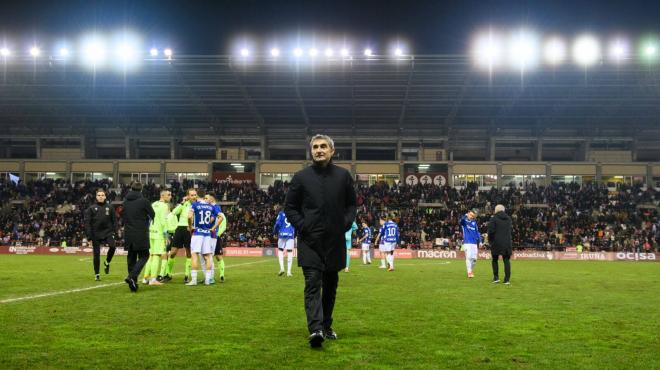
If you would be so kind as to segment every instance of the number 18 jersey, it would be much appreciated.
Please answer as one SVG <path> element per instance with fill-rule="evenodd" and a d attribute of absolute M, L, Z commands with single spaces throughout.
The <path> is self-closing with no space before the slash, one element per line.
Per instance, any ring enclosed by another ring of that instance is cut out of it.
<path fill-rule="evenodd" d="M 211 229 L 214 225 L 218 214 L 218 208 L 220 208 L 205 202 L 201 202 L 197 201 L 199 202 L 194 202 L 191 206 L 191 212 L 193 212 L 193 226 L 194 230 L 193 235 L 211 236 Z"/>

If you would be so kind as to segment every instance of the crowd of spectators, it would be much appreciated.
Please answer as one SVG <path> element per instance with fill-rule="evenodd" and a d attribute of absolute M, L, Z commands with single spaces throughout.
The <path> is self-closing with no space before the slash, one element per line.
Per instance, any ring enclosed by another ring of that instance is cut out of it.
<path fill-rule="evenodd" d="M 581 244 L 588 250 L 625 251 L 657 250 L 660 239 L 658 220 L 659 193 L 652 188 L 622 185 L 612 188 L 595 184 L 552 184 L 548 186 L 538 186 L 532 183 L 506 187 L 502 189 L 479 190 L 475 183 L 460 189 L 447 186 L 425 185 L 410 186 L 395 184 L 378 183 L 370 186 L 357 185 L 358 218 L 377 230 L 379 215 L 394 212 L 401 231 L 401 246 L 412 248 L 426 247 L 455 248 L 460 244 L 461 236 L 458 220 L 469 209 L 478 209 L 478 220 L 483 233 L 495 205 L 503 203 L 513 220 L 513 247 L 523 248 L 558 249 Z M 107 190 L 107 199 L 115 205 L 120 222 L 118 235 L 121 240 L 121 201 L 128 190 L 128 185 L 116 186 L 108 181 L 89 181 L 73 183 L 62 180 L 45 179 L 25 184 L 0 179 L 0 245 L 20 243 L 27 245 L 82 245 L 85 241 L 82 211 L 94 202 L 94 190 L 99 187 Z M 173 204 L 180 202 L 188 187 L 203 188 L 214 193 L 221 202 L 229 223 L 225 236 L 226 242 L 238 242 L 253 246 L 263 246 L 273 242 L 272 227 L 287 190 L 288 183 L 277 182 L 265 190 L 250 182 L 205 182 L 186 180 L 165 185 L 173 194 Z M 158 200 L 161 184 L 146 184 L 143 191 L 146 199 Z"/>

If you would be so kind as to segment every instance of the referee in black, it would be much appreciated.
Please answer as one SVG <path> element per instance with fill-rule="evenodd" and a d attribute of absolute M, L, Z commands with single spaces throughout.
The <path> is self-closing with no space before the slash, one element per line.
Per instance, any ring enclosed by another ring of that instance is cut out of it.
<path fill-rule="evenodd" d="M 127 259 L 128 275 L 125 280 L 132 292 L 137 292 L 138 288 L 138 276 L 149 258 L 149 250 L 150 246 L 149 235 L 149 227 L 150 221 L 154 219 L 155 213 L 149 201 L 143 197 L 141 192 L 143 187 L 140 182 L 135 182 L 131 184 L 131 189 L 125 197 L 123 206 L 124 210 L 122 215 L 124 226 L 124 234 L 125 242 L 124 247 L 128 253 Z"/>
<path fill-rule="evenodd" d="M 114 207 L 106 201 L 106 191 L 102 188 L 98 188 L 95 192 L 95 203 L 86 209 L 84 213 L 85 227 L 86 236 L 93 246 L 93 265 L 96 281 L 100 281 L 100 254 L 102 245 L 106 245 L 109 247 L 104 264 L 104 272 L 108 275 L 110 268 L 110 263 L 115 253 L 116 247 L 115 237 L 117 222 Z"/>

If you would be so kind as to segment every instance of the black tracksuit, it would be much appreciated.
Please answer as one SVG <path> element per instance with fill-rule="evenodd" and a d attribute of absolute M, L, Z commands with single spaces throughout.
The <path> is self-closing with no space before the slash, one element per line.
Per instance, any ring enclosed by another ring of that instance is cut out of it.
<path fill-rule="evenodd" d="M 100 262 L 100 249 L 102 244 L 107 244 L 109 248 L 106 258 L 106 262 L 110 263 L 115 253 L 116 246 L 114 237 L 117 225 L 114 207 L 106 202 L 102 203 L 96 203 L 85 210 L 84 214 L 85 226 L 85 230 L 88 240 L 92 243 L 93 249 L 93 265 L 95 274 L 99 274 Z"/>
<path fill-rule="evenodd" d="M 512 253 L 512 220 L 504 211 L 496 213 L 491 219 L 488 225 L 488 240 L 491 248 L 492 258 L 492 266 L 494 278 L 495 280 L 499 279 L 499 272 L 498 259 L 501 254 L 505 268 L 505 282 L 509 281 L 511 272 L 510 269 L 510 260 Z"/>
<path fill-rule="evenodd" d="M 284 206 L 286 217 L 295 227 L 298 238 L 298 265 L 302 267 L 305 278 L 305 304 L 309 333 L 321 330 L 330 330 L 338 280 L 338 271 L 345 269 L 346 259 L 345 232 L 350 228 L 356 217 L 356 195 L 351 174 L 347 170 L 330 163 L 324 167 L 315 164 L 296 173 L 290 183 Z"/>
<path fill-rule="evenodd" d="M 149 228 L 150 220 L 154 219 L 155 215 L 154 211 L 149 201 L 143 197 L 141 193 L 136 191 L 130 191 L 127 195 L 123 204 L 124 209 L 122 216 L 124 227 L 124 238 L 125 242 L 124 247 L 128 253 L 127 260 L 129 277 L 136 281 L 140 272 L 146 263 L 149 257 Z"/>

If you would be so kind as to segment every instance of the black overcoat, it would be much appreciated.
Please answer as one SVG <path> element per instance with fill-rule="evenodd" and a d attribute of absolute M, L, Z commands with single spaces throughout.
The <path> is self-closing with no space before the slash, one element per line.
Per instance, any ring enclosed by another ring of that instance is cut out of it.
<path fill-rule="evenodd" d="M 493 254 L 502 255 L 512 255 L 512 219 L 504 212 L 499 212 L 492 216 L 488 224 L 488 240 Z"/>
<path fill-rule="evenodd" d="M 356 217 L 356 195 L 351 174 L 345 169 L 331 163 L 324 167 L 314 164 L 296 173 L 290 183 L 284 206 L 284 211 L 289 222 L 294 225 L 298 236 L 298 265 L 304 267 L 312 267 L 327 271 L 338 271 L 346 267 L 346 251 L 345 232 L 350 228 Z"/>
<path fill-rule="evenodd" d="M 125 198 L 123 205 L 124 209 L 122 215 L 124 227 L 124 238 L 125 242 L 124 246 L 126 250 L 132 250 L 136 251 L 143 250 L 148 250 L 150 246 L 149 239 L 149 227 L 150 221 L 154 219 L 155 215 L 154 211 L 149 201 L 143 197 L 141 193 L 136 191 L 130 191 Z"/>

